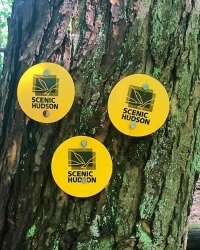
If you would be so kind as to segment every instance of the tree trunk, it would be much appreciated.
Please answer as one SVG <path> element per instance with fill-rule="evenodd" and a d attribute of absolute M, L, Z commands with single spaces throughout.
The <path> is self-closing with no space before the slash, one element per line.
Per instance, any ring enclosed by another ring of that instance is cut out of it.
<path fill-rule="evenodd" d="M 57 1 L 37 0 L 27 1 L 15 0 L 9 27 L 9 38 L 0 91 L 1 108 L 0 123 L 1 152 L 0 157 L 0 191 L 1 195 L 0 210 L 0 246 L 1 250 L 12 249 L 35 249 L 39 250 L 50 249 L 112 249 L 177 250 L 184 249 L 185 231 L 195 183 L 200 167 L 200 131 L 199 126 L 200 108 L 200 94 L 199 73 L 200 59 L 198 47 L 200 1 L 140 0 L 71 0 Z M 119 80 L 134 73 L 144 73 L 154 77 L 163 83 L 171 99 L 170 114 L 165 124 L 155 133 L 145 137 L 133 138 L 122 134 L 114 128 L 108 117 L 107 110 L 108 97 L 112 89 Z M 64 140 L 77 135 L 86 135 L 96 138 L 108 148 L 113 160 L 113 174 L 109 184 L 101 193 L 89 198 L 74 198 L 61 191 L 52 178 L 50 165 L 54 151 Z M 72 108 L 66 117 L 54 124 L 42 124 L 29 119 L 19 107 L 16 96 L 17 84 L 23 73 L 34 64 L 46 61 L 54 62 L 68 69 L 75 83 L 76 97 Z"/>

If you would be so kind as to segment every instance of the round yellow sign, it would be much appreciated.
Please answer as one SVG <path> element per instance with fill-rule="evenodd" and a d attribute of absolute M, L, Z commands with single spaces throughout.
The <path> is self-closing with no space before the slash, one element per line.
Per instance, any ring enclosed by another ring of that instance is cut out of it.
<path fill-rule="evenodd" d="M 72 105 L 74 98 L 75 93 L 74 84 L 72 79 L 69 73 L 62 67 L 56 64 L 52 63 L 40 63 L 28 69 L 22 76 L 19 82 L 18 86 L 17 93 L 19 104 L 22 109 L 26 115 L 35 120 L 39 122 L 46 123 L 50 123 L 58 121 L 66 115 L 70 109 Z"/>
<path fill-rule="evenodd" d="M 149 135 L 159 129 L 164 123 L 168 115 L 169 111 L 169 98 L 167 93 L 165 89 L 161 83 L 152 77 L 144 74 L 134 74 L 123 79 L 116 84 L 111 93 L 109 97 L 108 104 L 108 110 L 109 116 L 112 122 L 117 129 L 121 132 L 127 135 L 136 137 Z"/>
<path fill-rule="evenodd" d="M 58 147 L 53 156 L 52 163 L 52 174 L 55 181 L 58 186 L 65 192 L 70 195 L 77 197 L 88 197 L 96 194 L 100 192 L 108 183 L 111 177 L 112 171 L 112 162 L 111 157 L 105 146 L 95 139 L 85 136 L 77 136 L 69 139 L 65 141 Z"/>

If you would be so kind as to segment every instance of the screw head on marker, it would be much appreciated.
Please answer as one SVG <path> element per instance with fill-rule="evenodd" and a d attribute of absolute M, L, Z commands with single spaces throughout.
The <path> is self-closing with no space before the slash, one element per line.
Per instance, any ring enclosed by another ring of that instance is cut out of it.
<path fill-rule="evenodd" d="M 87 184 L 87 178 L 85 177 L 83 177 L 81 183 L 83 184 Z"/>
<path fill-rule="evenodd" d="M 43 113 L 44 118 L 45 117 L 48 117 L 50 115 L 49 111 L 45 110 Z"/>
<path fill-rule="evenodd" d="M 82 142 L 81 140 L 81 145 L 82 147 L 86 147 L 87 145 L 87 141 L 83 140 Z"/>
<path fill-rule="evenodd" d="M 49 69 L 45 69 L 43 73 L 43 75 L 47 77 L 48 76 L 50 75 L 50 70 Z"/>
<path fill-rule="evenodd" d="M 148 90 L 149 88 L 149 84 L 148 83 L 144 83 L 142 87 L 144 90 Z"/>
<path fill-rule="evenodd" d="M 137 127 L 137 123 L 133 121 L 133 122 L 130 123 L 130 127 L 131 129 L 135 129 Z"/>

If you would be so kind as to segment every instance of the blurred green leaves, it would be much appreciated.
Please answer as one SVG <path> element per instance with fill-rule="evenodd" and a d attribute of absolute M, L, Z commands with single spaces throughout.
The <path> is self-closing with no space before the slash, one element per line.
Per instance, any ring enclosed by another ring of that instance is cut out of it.
<path fill-rule="evenodd" d="M 5 48 L 7 43 L 8 30 L 7 25 L 7 18 L 11 15 L 12 5 L 13 0 L 0 0 L 0 48 Z M 1 53 L 0 51 L 0 75 L 1 75 L 3 64 L 4 57 L 4 53 Z"/>

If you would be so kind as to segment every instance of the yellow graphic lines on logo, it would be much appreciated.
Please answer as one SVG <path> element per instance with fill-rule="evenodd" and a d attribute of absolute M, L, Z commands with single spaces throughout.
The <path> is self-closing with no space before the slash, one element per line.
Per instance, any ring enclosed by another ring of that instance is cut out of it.
<path fill-rule="evenodd" d="M 149 89 L 150 90 L 143 90 L 143 88 L 141 87 L 139 87 L 131 85 L 129 87 L 128 94 L 126 99 L 126 103 L 128 103 L 128 106 L 134 108 L 148 111 L 152 112 L 154 101 L 156 96 L 153 92 L 153 91 Z"/>
<path fill-rule="evenodd" d="M 68 164 L 72 169 L 82 169 L 86 170 L 87 169 L 91 170 L 92 169 L 96 169 L 96 153 L 91 150 L 93 149 L 69 149 L 68 152 L 69 157 Z"/>
<path fill-rule="evenodd" d="M 58 92 L 59 80 L 55 75 L 51 75 L 47 77 L 46 77 L 42 75 L 34 75 L 33 78 L 33 92 L 34 92 L 36 96 L 58 96 Z"/>

